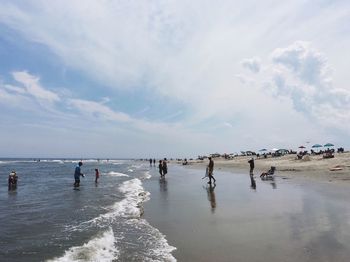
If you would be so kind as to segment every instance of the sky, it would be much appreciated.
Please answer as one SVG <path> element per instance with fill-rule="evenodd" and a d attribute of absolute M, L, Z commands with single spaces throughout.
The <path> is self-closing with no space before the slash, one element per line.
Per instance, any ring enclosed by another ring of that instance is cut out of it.
<path fill-rule="evenodd" d="M 50 0 L 0 0 L 0 157 L 158 158 L 162 157 L 185 158 L 214 153 L 234 153 L 239 151 L 279 148 L 296 149 L 302 145 L 333 143 L 337 147 L 350 148 L 350 75 L 348 71 L 350 63 L 350 0 L 285 0 L 245 1 L 223 0 L 214 1 L 204 0 L 120 0 L 116 1 L 104 0 Z"/>

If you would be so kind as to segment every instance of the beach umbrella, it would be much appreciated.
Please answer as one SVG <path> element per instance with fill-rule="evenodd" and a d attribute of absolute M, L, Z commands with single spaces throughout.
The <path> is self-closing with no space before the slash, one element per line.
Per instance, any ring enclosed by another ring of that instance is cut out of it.
<path fill-rule="evenodd" d="M 333 147 L 334 145 L 330 143 L 328 143 L 323 146 L 325 147 Z"/>
<path fill-rule="evenodd" d="M 301 149 L 307 148 L 302 145 L 298 147 Z"/>
<path fill-rule="evenodd" d="M 260 152 L 267 151 L 267 149 L 263 148 L 265 149 L 261 149 L 259 150 Z"/>
<path fill-rule="evenodd" d="M 318 148 L 323 146 L 319 144 L 318 144 L 316 144 L 311 147 L 313 148 Z"/>
<path fill-rule="evenodd" d="M 279 149 L 275 148 L 272 148 L 271 151 L 277 151 Z"/>

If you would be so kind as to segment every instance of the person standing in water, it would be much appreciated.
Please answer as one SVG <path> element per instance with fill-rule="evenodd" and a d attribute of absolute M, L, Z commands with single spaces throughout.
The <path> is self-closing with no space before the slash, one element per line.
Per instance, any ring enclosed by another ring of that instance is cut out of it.
<path fill-rule="evenodd" d="M 14 189 L 17 187 L 17 183 L 18 177 L 15 171 L 12 171 L 9 176 L 8 179 L 8 186 L 9 190 Z"/>
<path fill-rule="evenodd" d="M 80 186 L 80 176 L 85 177 L 83 173 L 81 173 L 81 166 L 84 164 L 80 161 L 76 167 L 75 170 L 74 176 L 75 180 L 74 187 L 76 188 Z"/>
<path fill-rule="evenodd" d="M 162 162 L 162 169 L 163 175 L 164 177 L 167 173 L 168 168 L 167 167 L 167 160 L 165 157 L 164 160 Z"/>
<path fill-rule="evenodd" d="M 213 183 L 210 181 L 213 179 L 215 184 L 216 180 L 213 175 L 214 163 L 214 162 L 211 157 L 207 158 L 209 159 L 208 170 L 209 181 L 208 184 L 209 184 Z"/>
<path fill-rule="evenodd" d="M 97 169 L 95 169 L 95 183 L 98 183 L 99 174 L 99 170 Z"/>

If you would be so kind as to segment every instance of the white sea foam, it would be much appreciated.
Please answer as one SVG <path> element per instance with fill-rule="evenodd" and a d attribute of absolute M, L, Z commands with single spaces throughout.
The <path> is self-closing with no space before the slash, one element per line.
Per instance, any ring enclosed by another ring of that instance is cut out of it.
<path fill-rule="evenodd" d="M 124 199 L 116 203 L 109 208 L 110 212 L 108 212 L 90 220 L 82 223 L 76 227 L 70 227 L 70 230 L 83 230 L 91 225 L 105 227 L 106 223 L 110 224 L 117 219 L 121 217 L 126 218 L 138 218 L 142 215 L 143 211 L 142 203 L 148 200 L 150 193 L 145 191 L 140 180 L 136 178 L 123 182 L 121 186 L 118 188 L 120 192 L 124 193 L 125 197 Z"/>
<path fill-rule="evenodd" d="M 102 234 L 102 236 L 97 236 L 81 246 L 72 247 L 68 250 L 65 253 L 62 257 L 47 260 L 47 262 L 61 262 L 84 261 L 111 261 L 117 259 L 119 253 L 116 247 L 116 242 L 112 228 L 108 228 L 110 229 Z"/>
<path fill-rule="evenodd" d="M 144 233 L 140 237 L 141 241 L 146 246 L 147 252 L 143 254 L 142 261 L 153 261 L 151 262 L 157 261 L 161 262 L 165 261 L 169 262 L 173 262 L 177 261 L 171 253 L 177 248 L 168 244 L 164 234 L 163 234 L 156 228 L 150 225 L 147 220 L 143 219 L 131 219 L 126 223 L 134 225 L 134 227 L 141 228 Z"/>
<path fill-rule="evenodd" d="M 108 172 L 108 175 L 119 177 L 129 177 L 129 175 L 122 173 L 111 171 L 112 172 Z"/>
<path fill-rule="evenodd" d="M 141 178 L 145 180 L 146 179 L 152 178 L 151 177 L 150 173 L 151 172 L 148 171 L 144 172 L 143 176 Z"/>

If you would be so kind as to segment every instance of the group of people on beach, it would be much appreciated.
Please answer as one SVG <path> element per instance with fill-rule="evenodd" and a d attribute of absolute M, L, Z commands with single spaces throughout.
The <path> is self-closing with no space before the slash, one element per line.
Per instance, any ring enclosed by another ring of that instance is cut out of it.
<path fill-rule="evenodd" d="M 168 171 L 167 164 L 167 158 L 164 158 L 164 160 L 159 160 L 159 166 L 158 164 L 159 171 L 161 178 L 165 177 L 165 175 L 166 175 Z"/>

